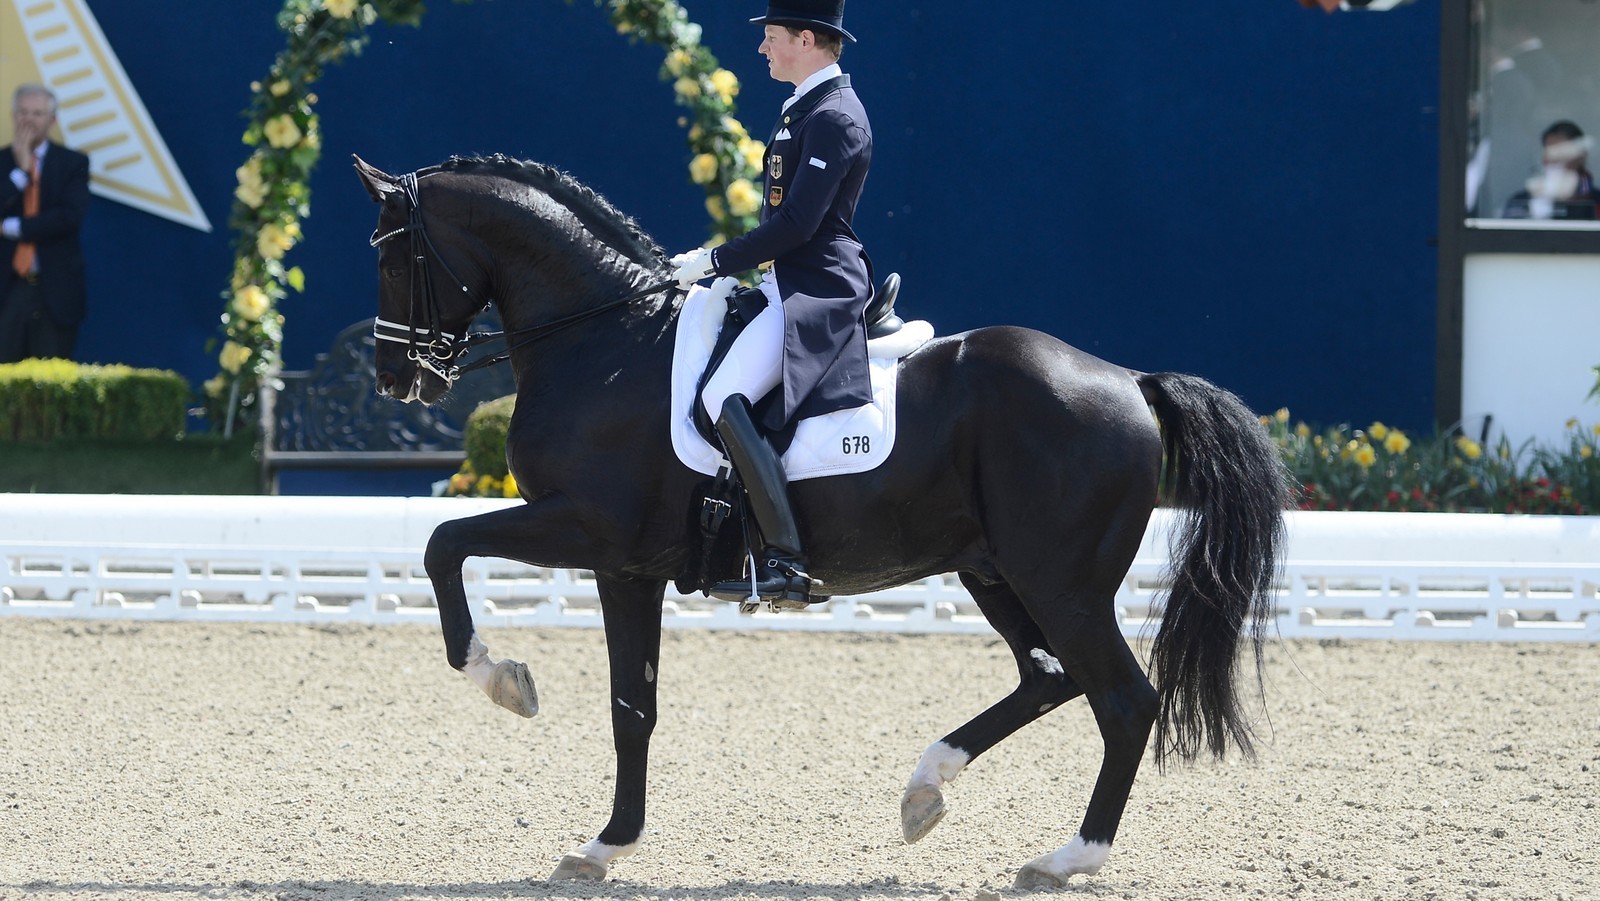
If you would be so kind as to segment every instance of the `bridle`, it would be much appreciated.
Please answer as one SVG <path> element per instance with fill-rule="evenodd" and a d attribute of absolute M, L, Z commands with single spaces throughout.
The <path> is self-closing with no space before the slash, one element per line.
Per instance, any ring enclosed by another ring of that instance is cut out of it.
<path fill-rule="evenodd" d="M 570 326 L 677 286 L 676 280 L 668 279 L 617 299 L 549 322 L 508 331 L 477 332 L 460 336 L 443 330 L 440 306 L 429 270 L 429 257 L 435 258 L 448 277 L 482 311 L 490 301 L 477 295 L 450 267 L 431 240 L 423 221 L 418 182 L 424 176 L 413 172 L 401 176 L 398 184 L 408 203 L 408 223 L 381 236 L 375 231 L 369 242 L 374 249 L 403 234 L 409 235 L 411 307 L 407 323 L 395 323 L 379 317 L 374 319 L 374 337 L 379 341 L 407 344 L 407 357 L 451 385 L 459 376 L 507 360 L 513 351 Z M 507 350 L 466 365 L 460 365 L 470 349 L 501 337 L 507 339 Z M 417 323 L 419 281 L 427 330 L 420 330 Z M 510 339 L 520 338 L 514 345 Z"/>

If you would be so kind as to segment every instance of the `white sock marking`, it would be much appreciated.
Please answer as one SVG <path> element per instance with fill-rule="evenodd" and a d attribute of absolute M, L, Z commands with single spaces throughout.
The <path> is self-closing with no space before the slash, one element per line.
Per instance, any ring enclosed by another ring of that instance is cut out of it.
<path fill-rule="evenodd" d="M 1030 651 L 1030 656 L 1038 667 L 1046 674 L 1059 675 L 1064 672 L 1063 668 L 1058 659 L 1043 649 L 1035 648 Z"/>
<path fill-rule="evenodd" d="M 467 676 L 484 691 L 488 693 L 490 680 L 497 662 L 488 656 L 486 647 L 474 632 L 470 640 L 466 664 L 462 671 Z"/>
<path fill-rule="evenodd" d="M 966 752 L 953 747 L 941 740 L 928 747 L 921 757 L 911 777 L 908 788 L 926 785 L 938 788 L 953 781 L 971 760 L 971 756 Z"/>
<path fill-rule="evenodd" d="M 601 862 L 608 866 L 613 861 L 634 854 L 638 849 L 640 844 L 638 840 L 623 846 L 610 845 L 602 842 L 597 838 L 587 842 L 578 849 L 576 853 Z"/>
<path fill-rule="evenodd" d="M 1028 866 L 1050 874 L 1065 882 L 1068 877 L 1075 874 L 1094 875 L 1101 869 L 1110 852 L 1111 845 L 1097 842 L 1087 842 L 1078 834 L 1069 844 L 1053 852 L 1041 856 L 1030 862 Z"/>

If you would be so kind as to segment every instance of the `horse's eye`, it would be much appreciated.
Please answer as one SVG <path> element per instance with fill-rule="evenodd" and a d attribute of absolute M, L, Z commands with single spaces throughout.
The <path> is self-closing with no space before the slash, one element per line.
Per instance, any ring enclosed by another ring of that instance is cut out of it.
<path fill-rule="evenodd" d="M 404 273 L 403 269 L 390 267 L 384 270 L 385 276 L 391 279 L 400 279 Z"/>

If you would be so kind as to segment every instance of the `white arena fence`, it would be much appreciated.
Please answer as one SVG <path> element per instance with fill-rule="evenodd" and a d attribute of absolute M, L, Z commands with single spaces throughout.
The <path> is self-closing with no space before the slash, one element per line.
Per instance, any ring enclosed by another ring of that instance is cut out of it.
<path fill-rule="evenodd" d="M 519 503 L 485 499 L 129 496 L 0 494 L 0 615 L 95 619 L 392 623 L 436 623 L 437 613 L 422 562 L 427 539 L 439 522 Z M 1433 640 L 1600 641 L 1600 517 L 1295 512 L 1287 514 L 1290 539 L 1280 587 L 1276 630 L 1284 636 Z M 669 628 L 935 633 L 992 631 L 953 575 L 866 595 L 840 598 L 803 612 L 740 614 L 736 605 L 667 591 L 665 624 Z M 590 572 L 538 568 L 491 558 L 472 558 L 463 574 L 474 617 L 485 626 L 600 626 L 597 588 Z M 1162 586 L 1171 514 L 1159 510 L 1115 601 L 1125 635 L 1154 635 L 1151 605 Z"/>

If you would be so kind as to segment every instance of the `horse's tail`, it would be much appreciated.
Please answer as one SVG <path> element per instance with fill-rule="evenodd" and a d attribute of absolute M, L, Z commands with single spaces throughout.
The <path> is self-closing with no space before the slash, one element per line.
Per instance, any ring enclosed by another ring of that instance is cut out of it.
<path fill-rule="evenodd" d="M 1161 373 L 1139 375 L 1139 386 L 1160 421 L 1165 457 L 1163 479 L 1165 504 L 1185 510 L 1184 522 L 1173 534 L 1171 588 L 1151 655 L 1151 674 L 1161 698 L 1154 740 L 1158 766 L 1174 753 L 1189 761 L 1198 756 L 1203 746 L 1220 760 L 1231 742 L 1253 757 L 1252 731 L 1235 680 L 1239 645 L 1246 628 L 1253 646 L 1257 687 L 1261 686 L 1263 632 L 1273 613 L 1273 588 L 1285 539 L 1282 512 L 1288 504 L 1290 483 L 1282 460 L 1255 416 L 1235 395 L 1195 376 Z"/>

